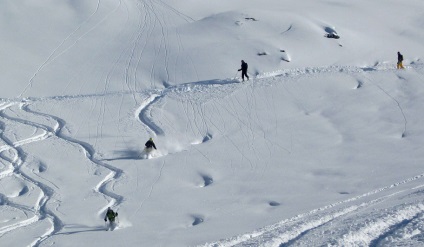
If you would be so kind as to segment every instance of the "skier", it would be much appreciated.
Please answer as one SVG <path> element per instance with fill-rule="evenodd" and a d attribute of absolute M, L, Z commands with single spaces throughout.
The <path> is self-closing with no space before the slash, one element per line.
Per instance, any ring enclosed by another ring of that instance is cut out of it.
<path fill-rule="evenodd" d="M 244 60 L 241 60 L 241 68 L 237 71 L 242 71 L 242 78 L 243 82 L 244 80 L 245 75 L 248 81 L 249 80 L 249 76 L 247 75 L 248 65 L 245 61 L 244 63 Z"/>
<path fill-rule="evenodd" d="M 145 150 L 148 152 L 152 151 L 153 147 L 155 149 L 157 149 L 155 145 L 155 143 L 154 143 L 152 138 L 150 138 L 145 144 Z"/>
<path fill-rule="evenodd" d="M 397 52 L 398 57 L 397 68 L 398 69 L 404 69 L 404 67 L 402 63 L 403 61 L 403 55 L 399 52 Z"/>
<path fill-rule="evenodd" d="M 109 206 L 106 213 L 106 214 L 104 218 L 104 220 L 106 223 L 108 219 L 109 221 L 109 228 L 113 230 L 113 229 L 115 225 L 115 219 L 118 215 L 118 213 L 113 211 Z"/>

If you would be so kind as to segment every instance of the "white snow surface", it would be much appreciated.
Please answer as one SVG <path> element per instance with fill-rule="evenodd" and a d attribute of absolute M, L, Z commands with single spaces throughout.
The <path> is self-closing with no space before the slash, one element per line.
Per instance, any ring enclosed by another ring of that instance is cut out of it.
<path fill-rule="evenodd" d="M 424 2 L 420 0 L 315 0 L 293 1 L 269 0 L 219 0 L 211 1 L 185 0 L 118 0 L 26 1 L 4 0 L 0 2 L 0 56 L 0 246 L 212 246 L 424 246 L 424 42 Z M 113 231 L 107 231 L 103 219 L 108 206 L 118 212 L 118 227 Z M 250 80 L 242 83 L 238 70 L 242 59 L 248 63 Z M 151 136 L 159 149 L 148 155 L 143 152 L 144 144 Z M 405 56 L 404 70 L 396 70 L 398 50 Z M 326 38 L 328 33 L 336 33 L 341 39 Z"/>

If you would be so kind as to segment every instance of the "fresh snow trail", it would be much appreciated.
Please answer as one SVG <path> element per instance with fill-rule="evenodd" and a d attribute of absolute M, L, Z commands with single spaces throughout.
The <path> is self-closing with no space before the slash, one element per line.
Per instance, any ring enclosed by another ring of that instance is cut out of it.
<path fill-rule="evenodd" d="M 15 176 L 31 183 L 34 187 L 38 187 L 42 191 L 43 195 L 39 200 L 37 208 L 29 209 L 36 215 L 29 219 L 0 229 L 0 235 L 48 218 L 52 225 L 52 227 L 29 246 L 38 246 L 45 240 L 61 231 L 65 225 L 47 204 L 53 197 L 56 192 L 52 187 L 48 186 L 40 181 L 33 178 L 21 169 L 22 166 L 26 161 L 27 154 L 19 147 L 33 143 L 40 142 L 50 137 L 55 136 L 69 144 L 79 146 L 84 152 L 86 157 L 95 164 L 111 171 L 94 189 L 98 193 L 102 194 L 110 200 L 109 206 L 118 207 L 124 198 L 108 190 L 107 186 L 120 178 L 123 173 L 123 171 L 99 160 L 95 159 L 95 152 L 91 145 L 87 143 L 73 139 L 62 134 L 61 130 L 65 127 L 66 122 L 58 117 L 47 114 L 30 110 L 31 101 L 27 100 L 23 103 L 9 104 L 1 110 L 0 117 L 8 121 L 14 122 L 39 129 L 44 133 L 14 142 L 2 135 L 1 138 L 7 145 L 3 150 L 14 150 L 16 157 L 12 163 L 14 167 L 13 172 L 8 172 L 4 174 L 7 176 Z M 15 117 L 10 117 L 3 112 L 13 106 L 19 106 L 18 109 L 24 112 L 52 120 L 53 124 L 49 126 L 26 120 Z M 8 125 L 3 120 L 2 126 Z M 20 206 L 14 206 L 19 210 Z M 12 202 L 7 205 L 13 206 Z"/>
<path fill-rule="evenodd" d="M 47 66 L 59 57 L 68 51 L 78 43 L 82 39 L 91 32 L 97 28 L 100 24 L 106 20 L 108 16 L 117 10 L 121 4 L 121 1 L 119 1 L 119 5 L 113 10 L 109 13 L 101 20 L 98 22 L 86 32 L 78 36 L 73 40 L 71 44 L 65 47 L 65 43 L 69 42 L 73 36 L 76 36 L 79 31 L 83 29 L 84 26 L 89 24 L 91 20 L 97 13 L 99 9 L 100 5 L 100 0 L 98 0 L 94 12 L 85 20 L 73 31 L 55 48 L 53 50 L 46 60 L 41 64 L 37 70 L 29 80 L 27 86 L 23 90 L 18 96 L 17 98 L 23 98 L 25 93 L 33 86 L 35 79 L 40 72 Z M 64 47 L 62 51 L 58 52 L 62 47 Z"/>
<path fill-rule="evenodd" d="M 343 221 L 339 218 L 347 217 L 352 218 L 352 223 L 339 226 L 339 236 L 333 232 L 330 236 L 322 236 L 327 242 L 329 238 L 336 239 L 326 243 L 332 246 L 369 246 L 372 242 L 380 241 L 379 238 L 388 232 L 393 228 L 405 221 L 413 220 L 419 214 L 424 213 L 424 198 L 421 197 L 419 202 L 414 201 L 409 205 L 396 206 L 392 208 L 385 209 L 378 217 L 360 217 L 360 220 L 355 219 L 358 215 L 378 206 L 380 204 L 389 200 L 411 195 L 423 191 L 419 188 L 424 184 L 424 174 L 410 178 L 364 194 L 356 197 L 325 206 L 280 222 L 276 224 L 259 229 L 255 231 L 224 240 L 205 244 L 200 246 L 220 247 L 229 246 L 298 246 L 298 241 L 300 246 L 315 244 L 316 236 L 330 230 L 325 229 L 328 223 L 335 221 Z M 307 238 L 308 234 L 312 235 L 310 242 L 306 241 L 301 242 L 302 238 Z M 309 233 L 316 229 L 318 233 Z M 358 224 L 357 229 L 355 229 L 355 224 Z M 362 223 L 367 220 L 370 223 Z"/>
<path fill-rule="evenodd" d="M 22 145 L 41 141 L 49 137 L 49 135 L 44 135 L 41 137 L 35 137 L 22 141 L 17 144 L 14 143 L 2 133 L 0 137 L 6 143 L 14 150 L 16 157 L 13 162 L 11 162 L 14 168 L 13 175 L 14 176 L 30 183 L 35 187 L 39 188 L 43 192 L 33 209 L 27 209 L 35 215 L 33 217 L 10 226 L 5 227 L 1 230 L 2 234 L 18 229 L 42 220 L 47 219 L 52 223 L 54 229 L 51 229 L 30 246 L 37 246 L 51 234 L 59 231 L 63 226 L 62 222 L 55 213 L 47 207 L 47 203 L 52 199 L 55 193 L 54 189 L 41 182 L 34 179 L 22 171 L 22 167 L 26 161 L 27 155 L 20 147 Z M 0 117 L 6 120 L 18 122 L 38 128 L 38 127 L 26 121 L 20 121 L 15 118 L 10 118 L 3 113 L 4 109 L 0 113 Z M 23 207 L 16 204 L 15 208 L 18 210 Z M 3 126 L 5 125 L 4 121 L 1 121 Z M 13 206 L 15 204 L 9 204 L 9 206 Z"/>
<path fill-rule="evenodd" d="M 162 175 L 165 165 L 165 161 L 163 161 L 161 166 L 159 170 L 159 172 L 156 178 L 150 186 L 148 193 L 146 198 L 142 200 L 141 201 L 137 209 L 132 213 L 131 217 L 133 217 L 139 213 L 139 212 L 143 207 L 143 206 L 147 200 L 151 197 L 156 184 L 157 184 L 160 179 L 161 179 Z"/>
<path fill-rule="evenodd" d="M 162 129 L 154 123 L 153 118 L 151 113 L 152 109 L 152 106 L 162 98 L 162 96 L 155 94 L 153 94 L 148 97 L 138 108 L 135 112 L 135 115 L 138 120 L 147 127 L 148 131 L 151 136 L 163 135 L 164 133 Z"/>
<path fill-rule="evenodd" d="M 124 92 L 108 93 L 88 95 L 69 95 L 44 98 L 28 98 L 21 102 L 7 100 L 0 106 L 3 130 L 8 121 L 28 126 L 42 132 L 28 138 L 13 142 L 3 136 L 1 138 L 6 145 L 1 146 L 2 151 L 12 150 L 17 155 L 12 163 L 15 168 L 11 171 L 5 172 L 4 176 L 17 176 L 31 183 L 42 191 L 43 195 L 40 199 L 34 217 L 22 222 L 1 228 L 2 233 L 11 231 L 45 219 L 51 220 L 52 228 L 31 245 L 37 246 L 50 237 L 60 232 L 64 226 L 62 220 L 46 205 L 56 192 L 54 188 L 34 179 L 22 172 L 20 168 L 26 159 L 26 155 L 20 147 L 37 142 L 41 142 L 52 137 L 56 137 L 71 145 L 77 145 L 84 151 L 86 158 L 93 163 L 110 171 L 101 182 L 95 186 L 94 190 L 108 198 L 109 202 L 104 208 L 108 206 L 119 207 L 124 198 L 107 189 L 109 185 L 122 178 L 123 171 L 96 158 L 96 150 L 88 143 L 74 139 L 63 134 L 62 130 L 66 125 L 66 121 L 58 117 L 48 114 L 31 110 L 31 104 L 38 102 L 85 98 L 100 98 L 110 95 L 132 95 L 136 93 L 142 93 L 150 95 L 135 111 L 135 118 L 145 125 L 150 132 L 157 135 L 165 133 L 158 125 L 154 124 L 152 110 L 159 101 L 167 97 L 179 98 L 183 101 L 190 94 L 210 95 L 207 97 L 199 97 L 194 99 L 199 103 L 222 96 L 247 86 L 254 90 L 253 86 L 266 86 L 270 78 L 283 77 L 283 81 L 323 74 L 333 73 L 362 74 L 394 71 L 396 70 L 384 67 L 371 70 L 357 67 L 334 66 L 327 68 L 310 68 L 291 70 L 286 70 L 265 74 L 244 84 L 233 83 L 233 80 L 211 81 L 184 84 L 168 87 L 162 90 L 147 90 L 136 92 L 132 90 Z M 393 197 L 399 192 L 379 197 L 383 192 L 391 191 L 401 185 L 408 184 L 421 179 L 424 175 L 419 175 L 407 180 L 337 203 L 302 214 L 290 219 L 254 232 L 206 245 L 204 246 L 230 246 L 237 245 L 246 246 L 260 244 L 272 246 L 291 243 L 308 235 L 309 232 L 339 218 L 347 216 L 372 206 L 389 197 Z M 24 112 L 47 119 L 48 125 L 9 116 L 3 112 L 13 107 Z M 422 209 L 422 204 L 415 204 L 409 209 L 401 210 L 391 218 L 401 215 L 402 220 L 414 221 Z M 396 102 L 405 120 L 405 133 L 407 120 L 400 103 L 380 86 L 377 87 Z M 402 221 L 394 221 L 389 225 L 384 227 L 379 232 L 379 236 L 387 232 L 391 225 L 399 225 Z M 151 187 L 149 198 L 153 190 L 155 183 L 160 179 L 165 163 L 163 163 L 156 181 Z M 367 235 L 370 230 L 363 229 L 362 232 L 350 233 L 354 235 L 363 234 Z M 414 65 L 410 67 L 422 71 L 423 65 Z M 367 241 L 371 243 L 383 240 L 377 240 L 377 235 Z M 253 139 L 253 133 L 245 133 L 247 138 Z M 203 127 L 197 126 L 192 128 L 202 132 Z M 250 116 L 252 121 L 256 121 L 259 116 Z M 236 105 L 242 104 L 235 99 L 232 103 Z M 350 239 L 352 235 L 347 234 L 343 239 Z M 294 228 L 290 231 L 286 231 L 289 225 Z M 377 197 L 377 199 L 367 200 L 368 197 Z M 187 103 L 194 109 L 193 102 Z M 240 154 L 244 156 L 244 151 L 239 149 Z M 201 104 L 198 112 L 202 115 Z M 250 161 L 250 166 L 254 169 L 254 164 Z M 391 220 L 390 215 L 383 220 Z M 204 116 L 201 122 L 206 123 Z M 211 95 L 211 91 L 217 93 Z M 251 127 L 245 126 L 252 131 Z"/>
<path fill-rule="evenodd" d="M 401 113 L 404 121 L 404 125 L 402 134 L 401 135 L 402 138 L 406 137 L 407 129 L 407 125 L 408 121 L 406 117 L 403 109 L 400 103 L 396 98 L 391 95 L 385 90 L 381 86 L 377 85 L 376 86 L 390 98 L 395 102 Z"/>
<path fill-rule="evenodd" d="M 107 190 L 106 186 L 110 183 L 117 180 L 122 176 L 123 172 L 122 170 L 115 167 L 111 166 L 104 162 L 95 158 L 96 152 L 93 147 L 89 144 L 72 138 L 63 134 L 62 131 L 66 124 L 66 121 L 58 117 L 50 115 L 45 113 L 37 112 L 33 111 L 26 107 L 26 111 L 34 114 L 53 119 L 57 122 L 57 128 L 55 134 L 58 137 L 71 144 L 79 145 L 84 152 L 86 156 L 89 160 L 95 164 L 110 170 L 110 174 L 106 176 L 104 180 L 94 188 L 96 189 L 94 190 L 105 195 L 112 199 L 111 205 L 115 206 L 119 205 L 122 201 L 123 197 Z"/>

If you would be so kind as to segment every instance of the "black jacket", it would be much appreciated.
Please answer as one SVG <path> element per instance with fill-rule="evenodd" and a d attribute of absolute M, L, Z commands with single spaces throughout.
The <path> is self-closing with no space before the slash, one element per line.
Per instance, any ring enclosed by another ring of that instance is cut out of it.
<path fill-rule="evenodd" d="M 107 221 L 107 218 L 110 222 L 114 222 L 115 221 L 115 217 L 119 216 L 118 215 L 117 211 L 116 214 L 113 210 L 109 209 L 106 214 L 104 220 Z"/>
<path fill-rule="evenodd" d="M 145 143 L 146 148 L 151 148 L 154 147 L 152 148 L 157 149 L 153 141 L 149 140 Z"/>
<path fill-rule="evenodd" d="M 398 52 L 398 62 L 402 62 L 403 60 L 403 55 L 402 54 Z"/>
<path fill-rule="evenodd" d="M 246 62 L 242 61 L 241 67 L 242 68 L 237 71 L 247 72 L 248 68 L 248 64 Z"/>

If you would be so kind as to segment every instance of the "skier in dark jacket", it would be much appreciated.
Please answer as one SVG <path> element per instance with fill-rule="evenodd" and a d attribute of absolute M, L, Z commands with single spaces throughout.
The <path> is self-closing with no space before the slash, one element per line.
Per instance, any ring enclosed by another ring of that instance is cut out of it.
<path fill-rule="evenodd" d="M 397 69 L 404 69 L 404 67 L 402 63 L 403 63 L 403 56 L 399 51 L 397 54 L 398 56 Z"/>
<path fill-rule="evenodd" d="M 109 206 L 108 209 L 104 218 L 104 220 L 106 223 L 108 219 L 110 223 L 114 223 L 115 221 L 115 219 L 118 215 L 118 213 L 113 211 Z"/>
<path fill-rule="evenodd" d="M 145 149 L 147 150 L 151 150 L 152 148 L 157 149 L 155 145 L 155 143 L 154 143 L 152 138 L 150 138 L 145 144 Z"/>
<path fill-rule="evenodd" d="M 248 81 L 249 80 L 249 76 L 247 75 L 248 65 L 245 61 L 244 63 L 244 60 L 241 60 L 241 68 L 237 71 L 242 71 L 242 78 L 243 82 L 244 80 L 245 75 Z"/>

